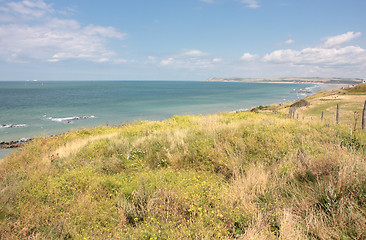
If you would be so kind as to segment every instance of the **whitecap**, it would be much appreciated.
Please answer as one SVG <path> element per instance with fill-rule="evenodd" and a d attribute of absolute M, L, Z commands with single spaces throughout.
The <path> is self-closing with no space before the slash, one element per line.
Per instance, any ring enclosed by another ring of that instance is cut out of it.
<path fill-rule="evenodd" d="M 14 128 L 25 127 L 28 125 L 24 124 L 0 124 L 0 128 Z"/>
<path fill-rule="evenodd" d="M 64 123 L 72 123 L 74 121 L 78 120 L 82 120 L 86 119 L 95 118 L 94 114 L 89 116 L 78 116 L 66 117 L 56 118 L 52 117 L 48 117 L 47 119 L 52 121 Z"/>

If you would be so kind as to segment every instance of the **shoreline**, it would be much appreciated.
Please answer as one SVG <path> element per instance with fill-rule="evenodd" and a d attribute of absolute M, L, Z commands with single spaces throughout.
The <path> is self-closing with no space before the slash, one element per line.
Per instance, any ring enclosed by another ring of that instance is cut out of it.
<path fill-rule="evenodd" d="M 221 82 L 226 83 L 224 82 L 229 82 L 231 83 L 236 82 L 241 83 L 239 82 L 246 83 L 264 83 L 283 84 L 304 84 L 319 85 L 323 85 L 328 86 L 328 89 L 326 90 L 337 90 L 342 89 L 349 88 L 361 83 L 333 83 L 317 81 L 271 81 L 247 81 L 227 80 L 208 80 L 211 82 Z"/>
<path fill-rule="evenodd" d="M 286 77 L 282 78 L 210 78 L 206 80 L 209 82 L 235 82 L 258 83 L 279 83 L 302 84 L 329 84 L 334 85 L 332 84 L 356 85 L 360 83 L 362 83 L 362 79 L 354 78 L 322 78 L 314 77 L 316 78 L 306 77 Z"/>
<path fill-rule="evenodd" d="M 0 149 L 9 149 L 21 147 L 25 144 L 33 140 L 32 138 L 29 139 L 23 138 L 19 140 L 7 141 L 0 142 Z"/>
<path fill-rule="evenodd" d="M 91 238 L 101 236 L 105 233 L 106 238 L 127 238 L 132 235 L 142 238 L 155 237 L 186 238 L 190 237 L 225 238 L 277 238 L 279 234 L 289 236 L 313 236 L 323 238 L 330 236 L 343 237 L 362 237 L 366 216 L 362 216 L 364 209 L 362 200 L 364 196 L 362 180 L 366 178 L 364 156 L 366 132 L 347 123 L 354 123 L 354 114 L 342 114 L 350 122 L 335 121 L 333 112 L 326 112 L 323 122 L 318 111 L 309 113 L 318 116 L 313 118 L 300 110 L 332 108 L 338 103 L 351 111 L 360 111 L 366 97 L 366 84 L 361 84 L 351 89 L 319 92 L 296 105 L 302 117 L 298 118 L 289 115 L 290 102 L 280 106 L 261 106 L 258 111 L 229 114 L 225 112 L 216 114 L 176 116 L 163 121 L 139 121 L 120 127 L 104 127 L 76 131 L 52 138 L 38 138 L 0 161 L 4 192 L 2 218 L 4 228 L 0 230 L 7 239 L 19 237 L 19 231 L 25 237 L 34 235 L 42 238 Z M 282 94 L 284 88 L 278 85 L 274 88 L 258 88 L 257 96 L 268 94 L 275 91 Z M 291 84 L 290 88 L 319 90 L 323 88 L 306 85 L 299 88 Z M 291 213 L 291 209 L 300 208 L 300 214 Z M 355 206 L 350 211 L 346 209 L 348 205 Z M 159 230 L 160 235 L 148 235 Z M 311 204 L 301 204 L 304 199 Z M 320 236 L 319 229 L 326 232 Z M 74 214 L 80 217 L 74 221 Z M 346 228 L 344 222 L 351 222 Z M 332 221 L 322 221 L 330 217 Z M 300 227 L 307 224 L 311 228 Z"/>
<path fill-rule="evenodd" d="M 5 154 L 6 155 L 1 154 L 1 151 L 4 150 L 11 151 L 23 146 L 27 143 L 33 140 L 33 138 L 22 138 L 20 139 L 0 142 L 0 160 L 1 160 L 6 157 L 9 153 Z M 332 84 L 321 82 L 317 83 L 301 82 L 295 81 L 291 82 L 287 82 L 281 81 L 276 82 L 272 81 L 274 82 L 252 82 L 255 83 L 266 83 L 283 84 L 287 84 L 291 83 L 296 84 L 305 84 L 318 85 L 322 85 L 327 86 L 325 91 L 332 90 L 337 90 L 347 88 L 350 86 L 347 84 L 340 84 L 330 83 Z M 250 108 L 246 109 L 235 109 L 227 112 L 229 112 L 229 113 L 233 112 L 250 111 L 250 109 L 257 107 L 258 106 L 251 106 Z M 51 137 L 56 136 L 51 134 L 47 137 Z M 314 94 L 318 92 L 314 92 L 309 95 L 310 96 Z M 55 134 L 57 135 L 62 134 L 67 132 L 62 132 L 64 133 Z M 236 82 L 234 81 L 225 81 L 228 82 Z M 271 104 L 274 104 L 278 102 L 275 102 Z M 240 81 L 235 81 L 238 82 Z"/>

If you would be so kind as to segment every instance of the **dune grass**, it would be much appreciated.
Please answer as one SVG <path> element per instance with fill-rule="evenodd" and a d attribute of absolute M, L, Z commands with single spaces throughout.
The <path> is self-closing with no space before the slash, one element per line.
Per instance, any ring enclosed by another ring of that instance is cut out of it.
<path fill-rule="evenodd" d="M 340 107 L 340 123 L 357 129 L 361 129 L 361 118 L 364 105 L 366 98 L 366 84 L 359 84 L 352 88 L 335 90 L 322 91 L 303 99 L 309 103 L 308 106 L 297 108 L 295 117 L 296 119 L 298 114 L 299 119 L 312 120 L 321 120 L 322 113 L 323 111 L 324 117 L 323 121 L 331 124 L 336 122 L 336 115 L 337 103 Z M 270 112 L 279 112 L 285 114 L 289 114 L 289 108 L 294 103 L 290 102 L 289 103 L 273 104 L 264 107 L 265 111 Z M 255 108 L 256 111 L 263 112 L 261 109 Z"/>
<path fill-rule="evenodd" d="M 365 223 L 366 172 L 365 159 L 366 135 L 358 131 L 351 137 L 347 127 L 315 122 L 301 122 L 287 119 L 278 114 L 227 113 L 205 116 L 177 116 L 162 122 L 138 122 L 122 127 L 82 130 L 51 138 L 38 139 L 6 158 L 0 167 L 0 235 L 5 239 L 103 239 L 233 239 L 237 238 L 246 239 L 360 239 L 365 238 Z"/>
<path fill-rule="evenodd" d="M 76 131 L 50 138 L 38 138 L 4 159 L 0 164 L 0 239 L 366 239 L 366 134 L 359 130 L 350 132 L 350 126 L 328 122 L 288 119 L 286 114 L 243 112 L 238 113 L 224 113 L 205 116 L 177 116 L 161 122 L 141 121 L 118 127 L 101 127 Z"/>

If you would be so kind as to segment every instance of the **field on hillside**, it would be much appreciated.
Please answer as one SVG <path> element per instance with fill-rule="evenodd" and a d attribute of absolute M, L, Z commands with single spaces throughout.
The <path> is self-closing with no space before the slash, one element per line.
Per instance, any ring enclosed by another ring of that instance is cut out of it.
<path fill-rule="evenodd" d="M 321 120 L 322 113 L 323 111 L 323 121 L 329 123 L 335 123 L 336 119 L 337 103 L 340 107 L 340 115 L 339 119 L 340 123 L 357 129 L 361 129 L 361 120 L 363 108 L 366 100 L 366 84 L 359 84 L 352 88 L 326 91 L 323 91 L 307 97 L 304 100 L 310 105 L 297 108 L 295 117 L 296 119 L 298 114 L 299 119 L 312 120 Z M 265 107 L 264 110 L 268 112 L 280 112 L 284 114 L 289 114 L 290 106 L 294 103 L 288 102 L 290 103 L 274 104 Z"/>
<path fill-rule="evenodd" d="M 38 138 L 4 159 L 0 164 L 0 239 L 366 239 L 366 133 L 359 130 L 351 131 L 349 125 L 307 118 L 303 120 L 288 119 L 287 114 L 273 113 L 240 112 L 236 113 L 224 113 L 205 116 L 176 116 L 168 120 L 156 122 L 149 121 L 137 122 L 118 127 L 101 127 L 93 129 L 85 129 L 49 138 Z"/>

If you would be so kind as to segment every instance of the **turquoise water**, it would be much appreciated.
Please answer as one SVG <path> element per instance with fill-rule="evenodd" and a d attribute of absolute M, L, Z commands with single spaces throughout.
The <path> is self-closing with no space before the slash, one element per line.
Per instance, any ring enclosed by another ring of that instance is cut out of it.
<path fill-rule="evenodd" d="M 0 82 L 0 142 L 56 134 L 79 128 L 110 124 L 111 125 L 118 125 L 125 121 L 146 120 L 163 120 L 174 115 L 193 114 L 204 114 L 242 109 L 248 109 L 254 106 L 297 99 L 323 89 L 319 86 L 300 84 L 243 83 L 198 82 L 144 81 L 130 81 L 64 82 Z M 311 91 L 305 94 L 298 91 L 306 88 Z"/>

